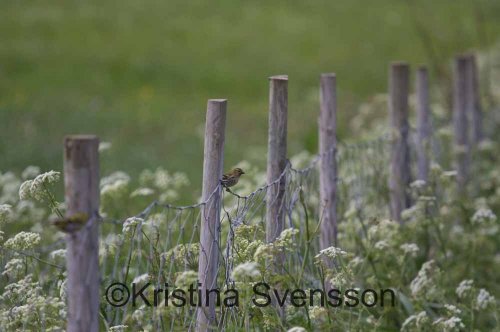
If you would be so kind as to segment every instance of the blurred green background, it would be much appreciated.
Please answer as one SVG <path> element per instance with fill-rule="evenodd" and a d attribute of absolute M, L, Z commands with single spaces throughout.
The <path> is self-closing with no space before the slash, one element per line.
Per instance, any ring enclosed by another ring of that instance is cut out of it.
<path fill-rule="evenodd" d="M 203 126 L 207 98 L 229 98 L 225 168 L 256 155 L 265 158 L 267 137 L 268 77 L 275 74 L 289 74 L 289 153 L 316 149 L 317 86 L 320 72 L 337 72 L 340 103 L 340 138 L 359 134 L 349 131 L 345 123 L 356 111 L 356 105 L 377 93 L 386 91 L 387 65 L 394 60 L 408 60 L 413 66 L 423 63 L 431 65 L 433 80 L 446 82 L 449 74 L 449 59 L 456 53 L 475 48 L 484 49 L 498 40 L 500 29 L 500 1 L 442 0 L 404 1 L 400 0 L 276 1 L 187 1 L 183 0 L 105 1 L 0 1 L 0 170 L 19 170 L 28 165 L 39 165 L 45 170 L 62 168 L 62 142 L 65 134 L 94 133 L 114 146 L 102 156 L 103 176 L 113 170 L 123 170 L 133 175 L 145 168 L 164 167 L 172 171 L 185 171 L 197 189 L 201 180 Z"/>

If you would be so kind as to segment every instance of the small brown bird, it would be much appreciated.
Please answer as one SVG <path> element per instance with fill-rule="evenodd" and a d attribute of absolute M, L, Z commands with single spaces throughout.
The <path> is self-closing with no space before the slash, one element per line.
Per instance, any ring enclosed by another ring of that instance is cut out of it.
<path fill-rule="evenodd" d="M 246 173 L 240 168 L 236 168 L 223 175 L 222 178 L 221 182 L 222 186 L 226 188 L 227 189 L 237 184 L 241 175 Z"/>
<path fill-rule="evenodd" d="M 66 218 L 53 220 L 51 221 L 52 225 L 56 226 L 57 228 L 63 232 L 68 233 L 72 233 L 79 230 L 80 229 L 88 222 L 89 218 L 87 214 L 85 213 L 77 213 L 74 215 Z"/>

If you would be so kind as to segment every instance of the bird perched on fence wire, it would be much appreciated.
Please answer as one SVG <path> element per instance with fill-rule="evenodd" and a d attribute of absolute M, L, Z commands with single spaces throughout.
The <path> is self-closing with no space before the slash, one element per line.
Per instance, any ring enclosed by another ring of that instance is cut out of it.
<path fill-rule="evenodd" d="M 235 168 L 225 174 L 223 174 L 221 182 L 222 186 L 228 191 L 230 191 L 229 188 L 237 184 L 241 175 L 242 175 L 246 173 L 240 168 Z"/>

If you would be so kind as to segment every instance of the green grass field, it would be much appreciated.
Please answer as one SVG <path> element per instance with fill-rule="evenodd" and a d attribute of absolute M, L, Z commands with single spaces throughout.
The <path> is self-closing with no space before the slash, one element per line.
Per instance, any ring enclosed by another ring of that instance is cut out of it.
<path fill-rule="evenodd" d="M 226 168 L 255 154 L 264 159 L 267 139 L 267 76 L 287 73 L 290 78 L 289 140 L 291 153 L 307 148 L 315 150 L 318 75 L 323 71 L 337 72 L 340 103 L 340 136 L 358 135 L 347 130 L 346 121 L 356 110 L 356 105 L 376 93 L 386 91 L 387 66 L 390 61 L 404 59 L 415 65 L 422 63 L 432 64 L 434 80 L 438 71 L 445 74 L 452 54 L 474 48 L 485 48 L 497 40 L 500 30 L 500 1 L 418 1 L 382 0 L 374 2 L 356 0 L 346 1 L 224 1 L 210 4 L 205 1 L 46 1 L 2 1 L 0 11 L 0 170 L 18 170 L 35 163 L 45 169 L 61 169 L 63 135 L 77 133 L 94 133 L 114 145 L 102 158 L 103 175 L 119 168 L 135 175 L 139 170 L 161 166 L 173 171 L 185 171 L 193 182 L 193 188 L 199 188 L 202 160 L 202 136 L 206 102 L 208 98 L 229 98 L 226 155 Z"/>

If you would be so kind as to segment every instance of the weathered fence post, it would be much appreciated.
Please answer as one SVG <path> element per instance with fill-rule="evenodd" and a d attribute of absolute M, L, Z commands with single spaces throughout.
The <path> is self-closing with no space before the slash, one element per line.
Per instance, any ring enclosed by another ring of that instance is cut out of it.
<path fill-rule="evenodd" d="M 288 77 L 284 75 L 270 77 L 269 109 L 268 147 L 267 170 L 267 183 L 269 184 L 278 179 L 285 169 L 287 162 L 287 124 L 288 102 Z M 267 191 L 266 204 L 267 204 L 266 221 L 266 242 L 273 242 L 281 233 L 284 229 L 284 199 L 286 180 L 284 175 L 279 182 L 269 187 Z"/>
<path fill-rule="evenodd" d="M 417 69 L 416 78 L 416 99 L 417 103 L 416 107 L 417 117 L 417 156 L 418 160 L 417 164 L 418 168 L 418 179 L 426 181 L 428 180 L 429 161 L 429 156 L 431 140 L 431 116 L 430 111 L 428 73 L 426 66 L 422 66 Z"/>
<path fill-rule="evenodd" d="M 217 288 L 217 277 L 219 261 L 220 227 L 221 189 L 219 182 L 222 177 L 223 169 L 225 130 L 227 101 L 224 99 L 213 99 L 208 101 L 206 117 L 203 175 L 202 201 L 207 203 L 203 206 L 201 213 L 200 251 L 199 264 L 198 279 L 201 284 L 201 300 L 202 306 L 198 309 L 196 330 L 201 331 L 216 330 L 216 298 L 213 294 L 209 297 L 207 306 L 206 291 Z"/>
<path fill-rule="evenodd" d="M 409 110 L 408 102 L 409 88 L 409 64 L 400 62 L 391 64 L 389 78 L 389 95 L 388 108 L 390 113 L 392 136 L 391 159 L 389 179 L 390 205 L 391 218 L 402 223 L 401 212 L 410 206 L 410 197 L 407 188 L 410 182 L 410 157 L 408 140 L 409 132 L 408 116 Z"/>
<path fill-rule="evenodd" d="M 478 69 L 477 65 L 476 56 L 473 54 L 469 54 L 467 58 L 467 65 L 468 97 L 468 105 L 470 117 L 472 124 L 472 133 L 471 142 L 475 147 L 483 139 L 482 120 L 482 114 L 481 99 L 479 85 Z"/>
<path fill-rule="evenodd" d="M 454 75 L 453 98 L 453 113 L 454 135 L 454 139 L 457 174 L 457 180 L 460 190 L 464 192 L 467 182 L 468 174 L 469 152 L 469 142 L 468 138 L 469 132 L 468 128 L 467 111 L 468 98 L 467 97 L 467 87 L 468 83 L 467 76 L 467 56 L 456 56 L 454 63 Z"/>
<path fill-rule="evenodd" d="M 67 208 L 67 217 L 73 217 L 77 215 L 85 215 L 84 225 L 79 229 L 75 229 L 67 233 L 66 238 L 67 255 L 66 260 L 68 277 L 67 286 L 68 316 L 67 330 L 71 332 L 77 332 L 98 331 L 99 303 L 99 293 L 100 281 L 98 259 L 99 244 L 98 240 L 99 226 L 98 221 L 99 199 L 99 160 L 98 151 L 99 139 L 94 136 L 67 136 L 65 140 L 64 163 L 65 200 Z"/>
<path fill-rule="evenodd" d="M 319 141 L 320 167 L 320 210 L 321 226 L 320 247 L 323 249 L 332 246 L 337 246 L 336 190 L 337 184 L 336 180 L 337 176 L 336 149 L 336 110 L 337 99 L 336 92 L 336 76 L 333 72 L 329 74 L 322 74 L 320 80 L 320 111 L 318 127 L 319 127 Z"/>

